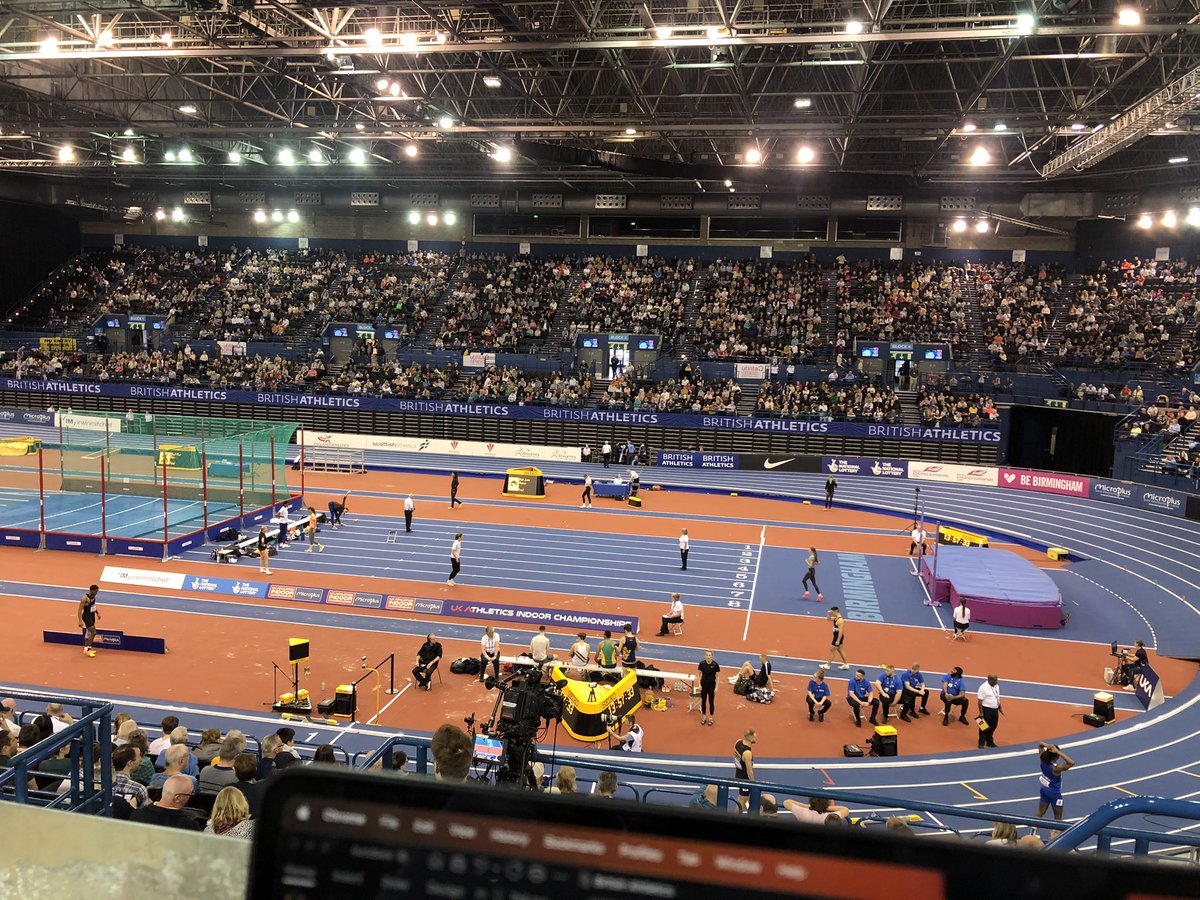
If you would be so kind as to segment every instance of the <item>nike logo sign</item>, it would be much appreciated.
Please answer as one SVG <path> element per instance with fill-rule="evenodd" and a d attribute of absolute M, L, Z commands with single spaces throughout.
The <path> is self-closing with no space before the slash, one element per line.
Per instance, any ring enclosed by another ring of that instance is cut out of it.
<path fill-rule="evenodd" d="M 773 469 L 790 463 L 795 458 L 789 458 L 778 461 L 773 461 L 769 459 L 765 460 L 763 464 L 764 469 Z"/>

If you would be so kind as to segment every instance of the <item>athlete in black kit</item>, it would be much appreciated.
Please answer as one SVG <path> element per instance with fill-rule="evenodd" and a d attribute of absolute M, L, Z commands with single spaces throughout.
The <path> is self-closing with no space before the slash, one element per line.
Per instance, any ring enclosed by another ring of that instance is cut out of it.
<path fill-rule="evenodd" d="M 81 598 L 77 611 L 78 627 L 84 631 L 84 652 L 89 657 L 97 656 L 92 646 L 96 635 L 96 623 L 99 614 L 96 609 L 98 589 L 98 585 L 93 584 Z"/>
<path fill-rule="evenodd" d="M 346 504 L 349 495 L 349 491 L 340 501 L 332 500 L 328 502 L 329 520 L 333 529 L 337 529 L 341 523 L 341 518 L 344 513 L 348 511 Z"/>

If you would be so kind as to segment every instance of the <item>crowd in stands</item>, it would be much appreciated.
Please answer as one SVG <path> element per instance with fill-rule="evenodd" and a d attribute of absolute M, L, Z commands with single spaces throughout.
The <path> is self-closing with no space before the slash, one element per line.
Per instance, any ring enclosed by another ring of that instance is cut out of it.
<path fill-rule="evenodd" d="M 399 335 L 395 339 L 404 344 L 410 344 L 428 321 L 430 307 L 437 302 L 446 287 L 452 260 L 447 254 L 431 251 L 423 251 L 405 254 L 366 253 L 356 256 L 340 278 L 322 296 L 326 320 L 332 322 L 365 323 L 395 331 Z"/>
<path fill-rule="evenodd" d="M 669 352 L 676 346 L 687 325 L 686 306 L 696 285 L 695 263 L 691 260 L 670 260 L 659 258 L 608 258 L 598 257 L 584 259 L 574 280 L 571 298 L 571 319 L 564 336 L 567 344 L 572 346 L 578 334 L 622 332 L 660 335 L 662 349 Z"/>
<path fill-rule="evenodd" d="M 825 381 L 815 383 L 764 381 L 760 387 L 755 416 L 806 419 L 818 419 L 824 421 L 858 421 L 874 423 L 895 423 L 900 421 L 901 407 L 899 399 L 895 392 L 886 386 L 860 382 L 842 383 Z"/>
<path fill-rule="evenodd" d="M 349 363 L 336 374 L 331 374 L 320 388 L 336 394 L 400 397 L 419 399 L 437 399 L 445 397 L 459 375 L 455 366 L 442 367 L 409 363 L 377 361 L 373 363 Z"/>
<path fill-rule="evenodd" d="M 854 338 L 888 341 L 919 341 L 949 344 L 956 357 L 966 348 L 969 335 L 966 305 L 963 301 L 958 269 L 918 263 L 892 264 L 860 261 L 841 265 L 835 270 L 838 319 L 836 349 L 843 350 L 853 345 Z"/>
<path fill-rule="evenodd" d="M 655 382 L 639 379 L 636 371 L 627 370 L 611 381 L 599 404 L 601 409 L 621 409 L 698 414 L 736 415 L 741 386 L 733 379 L 706 381 L 698 371 L 692 372 L 689 365 L 689 373 L 678 378 Z"/>
<path fill-rule="evenodd" d="M 707 359 L 724 359 L 735 357 L 767 358 L 779 356 L 791 361 L 798 361 L 822 346 L 820 306 L 828 288 L 828 273 L 813 264 L 783 264 L 757 261 L 719 260 L 708 267 L 704 298 L 691 325 L 693 341 Z"/>
<path fill-rule="evenodd" d="M 1195 276 L 1180 270 L 1179 264 L 1161 264 L 1134 258 L 1115 265 L 1102 263 L 1097 272 L 1083 276 L 1076 296 L 1070 301 L 1058 351 L 1059 361 L 1064 364 L 1104 367 L 1151 363 L 1168 366 L 1184 358 L 1181 353 L 1172 358 L 1166 351 L 1174 335 L 1183 333 L 1188 325 L 1195 322 L 1200 306 L 1195 289 Z"/>
<path fill-rule="evenodd" d="M 104 354 L 87 354 L 80 352 L 51 352 L 21 349 L 0 359 L 0 373 L 7 377 L 109 382 L 139 382 L 178 386 L 203 386 L 221 389 L 272 390 L 305 391 L 320 381 L 326 373 L 323 354 L 320 350 L 303 360 L 290 360 L 281 357 L 222 355 L 203 350 L 198 354 L 186 345 L 174 350 L 145 350 Z"/>
<path fill-rule="evenodd" d="M 9 314 L 7 325 L 12 328 L 43 328 L 47 330 L 61 330 L 77 322 L 104 297 L 112 286 L 122 281 L 134 258 L 131 252 L 119 250 L 85 253 L 53 272 L 47 280 L 36 288 L 24 302 Z"/>
<path fill-rule="evenodd" d="M 1190 395 L 1172 400 L 1164 395 L 1141 407 L 1131 416 L 1122 421 L 1121 426 L 1123 435 L 1130 438 L 1149 438 L 1156 435 L 1164 435 L 1168 443 L 1188 431 L 1195 422 L 1198 416 L 1195 397 Z"/>
<path fill-rule="evenodd" d="M 514 367 L 490 367 L 465 377 L 455 393 L 466 402 L 495 401 L 512 405 L 547 405 L 577 407 L 584 406 L 592 387 L 592 380 L 584 374 L 562 373 L 528 373 Z"/>
<path fill-rule="evenodd" d="M 434 346 L 439 349 L 460 348 L 518 352 L 537 348 L 550 334 L 551 322 L 568 292 L 572 271 L 571 261 L 565 258 L 535 259 L 525 256 L 513 257 L 498 256 L 469 256 L 460 270 L 461 280 L 446 296 L 443 325 Z"/>
<path fill-rule="evenodd" d="M 931 427 L 977 427 L 998 421 L 999 413 L 990 397 L 980 392 L 960 391 L 950 386 L 936 386 L 923 389 L 918 393 L 917 404 L 922 423 Z"/>
<path fill-rule="evenodd" d="M 990 266 L 968 266 L 968 277 L 975 278 L 983 336 L 987 350 L 997 363 L 1016 362 L 1038 357 L 1047 349 L 1054 304 L 1060 300 L 1062 288 L 1061 268 L 1044 266 L 1035 269 L 1020 263 L 1002 264 Z"/>

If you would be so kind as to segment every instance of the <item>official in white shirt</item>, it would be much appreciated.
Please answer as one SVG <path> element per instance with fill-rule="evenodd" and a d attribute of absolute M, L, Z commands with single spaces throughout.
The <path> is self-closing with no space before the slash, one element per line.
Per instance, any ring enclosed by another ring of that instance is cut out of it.
<path fill-rule="evenodd" d="M 672 601 L 670 611 L 667 615 L 663 616 L 660 629 L 656 636 L 666 636 L 669 632 L 669 626 L 673 624 L 681 624 L 684 620 L 684 607 L 679 592 L 672 593 Z"/>
<path fill-rule="evenodd" d="M 276 515 L 272 521 L 279 526 L 277 541 L 277 549 L 282 549 L 284 545 L 288 542 L 289 516 L 289 510 L 287 506 L 283 505 L 277 510 Z"/>
<path fill-rule="evenodd" d="M 601 449 L 603 468 L 609 468 L 612 451 L 611 444 L 607 441 L 605 441 Z"/>
<path fill-rule="evenodd" d="M 679 539 L 679 548 L 681 560 L 681 570 L 686 571 L 688 566 L 689 540 L 688 531 L 685 527 L 681 532 Z"/>
<path fill-rule="evenodd" d="M 491 664 L 496 680 L 500 679 L 500 661 L 501 645 L 500 634 L 491 626 L 486 626 L 484 634 L 481 639 L 481 649 L 479 681 L 484 682 L 487 666 Z"/>
<path fill-rule="evenodd" d="M 953 612 L 954 629 L 951 638 L 955 640 L 961 639 L 965 641 L 970 641 L 967 632 L 970 626 L 971 612 L 968 606 L 965 598 L 960 598 L 960 605 Z"/>
<path fill-rule="evenodd" d="M 412 523 L 415 506 L 413 496 L 410 492 L 407 496 L 404 502 L 405 533 L 412 532 Z"/>
<path fill-rule="evenodd" d="M 980 725 L 978 748 L 982 750 L 985 746 L 995 748 L 994 734 L 998 727 L 999 719 L 1003 712 L 998 677 L 994 674 L 989 674 L 986 682 L 981 685 L 977 694 L 977 698 L 979 713 L 983 721 Z"/>
<path fill-rule="evenodd" d="M 915 554 L 922 556 L 926 554 L 926 533 L 924 529 L 918 525 L 914 525 L 911 534 L 911 542 L 909 552 L 910 557 Z"/>

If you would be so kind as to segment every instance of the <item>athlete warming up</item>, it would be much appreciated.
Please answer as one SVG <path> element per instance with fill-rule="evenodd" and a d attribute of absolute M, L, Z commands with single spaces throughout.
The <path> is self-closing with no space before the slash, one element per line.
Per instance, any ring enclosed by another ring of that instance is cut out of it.
<path fill-rule="evenodd" d="M 803 599 L 807 599 L 810 595 L 809 587 L 816 592 L 816 599 L 818 602 L 824 600 L 816 579 L 816 568 L 819 564 L 819 557 L 816 548 L 810 548 L 810 553 L 806 559 L 807 571 L 802 581 L 802 585 L 805 589 L 803 595 Z"/>
<path fill-rule="evenodd" d="M 1039 799 L 1037 817 L 1042 818 L 1049 808 L 1053 810 L 1054 819 L 1061 822 L 1064 814 L 1064 802 L 1061 788 L 1062 774 L 1075 765 L 1075 761 L 1061 751 L 1057 744 L 1041 743 L 1039 747 L 1040 756 Z"/>

